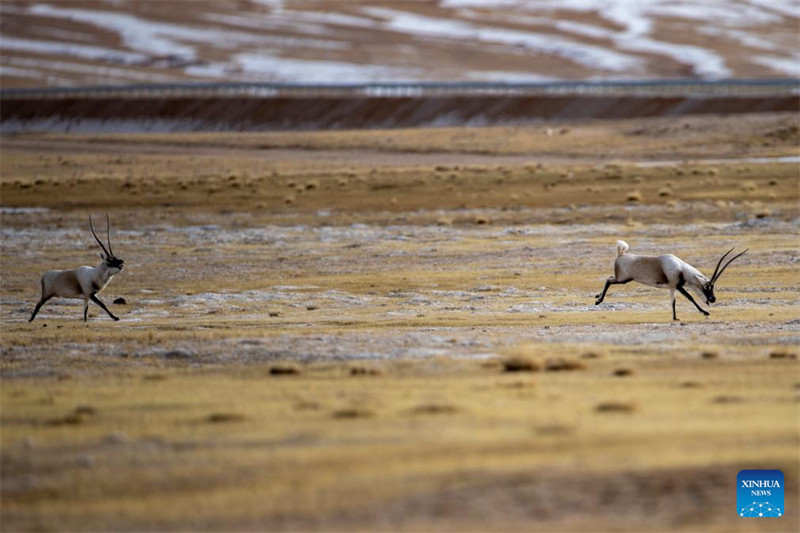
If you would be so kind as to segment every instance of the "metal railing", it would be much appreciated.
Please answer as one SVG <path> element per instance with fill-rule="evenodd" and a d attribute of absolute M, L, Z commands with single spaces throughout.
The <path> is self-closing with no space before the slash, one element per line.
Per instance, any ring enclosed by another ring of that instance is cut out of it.
<path fill-rule="evenodd" d="M 668 79 L 617 81 L 570 81 L 527 83 L 443 82 L 400 83 L 328 84 L 234 83 L 184 83 L 117 86 L 109 85 L 61 88 L 28 88 L 0 90 L 0 99 L 140 98 L 192 98 L 203 97 L 226 98 L 274 98 L 283 97 L 306 98 L 363 97 L 503 96 L 523 95 L 658 96 L 713 96 L 750 97 L 800 95 L 800 78 L 772 78 L 768 79 L 732 79 L 716 80 Z"/>

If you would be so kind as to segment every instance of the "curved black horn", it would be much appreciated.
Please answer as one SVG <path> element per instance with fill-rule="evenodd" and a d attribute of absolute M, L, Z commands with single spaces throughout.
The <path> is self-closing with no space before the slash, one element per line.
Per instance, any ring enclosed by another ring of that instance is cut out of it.
<path fill-rule="evenodd" d="M 90 224 L 90 228 L 96 240 L 108 257 L 109 256 L 111 255 L 97 236 L 93 228 L 92 219 L 91 220 L 91 215 L 89 215 Z"/>
<path fill-rule="evenodd" d="M 733 251 L 735 247 L 733 248 L 732 248 L 721 257 L 719 261 L 711 278 L 712 281 L 716 279 L 717 277 L 720 266 L 727 255 L 728 255 Z"/>
<path fill-rule="evenodd" d="M 715 275 L 713 279 L 712 277 L 712 281 L 716 281 L 721 275 L 724 271 L 733 261 L 746 253 L 749 249 L 745 249 L 744 251 L 736 255 L 729 260 L 722 268 L 717 274 L 715 271 Z"/>
<path fill-rule="evenodd" d="M 110 220 L 107 212 L 106 211 L 107 225 L 107 239 L 108 247 L 110 252 L 110 256 L 114 257 L 112 246 L 110 240 Z"/>

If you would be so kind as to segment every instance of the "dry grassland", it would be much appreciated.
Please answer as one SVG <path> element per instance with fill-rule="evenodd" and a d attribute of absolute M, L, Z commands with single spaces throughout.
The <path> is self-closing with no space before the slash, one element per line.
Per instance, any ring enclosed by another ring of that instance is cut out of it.
<path fill-rule="evenodd" d="M 798 339 L 798 163 L 702 162 L 707 159 L 798 156 L 797 116 L 756 115 L 571 124 L 546 133 L 544 127 L 317 133 L 209 134 L 129 136 L 29 135 L 2 138 L 2 284 L 0 294 L 2 401 L 2 530 L 143 530 L 575 530 L 792 531 L 797 529 L 799 410 Z M 593 297 L 610 273 L 619 237 L 643 254 L 675 253 L 710 275 L 719 256 L 732 246 L 751 250 L 724 273 L 708 320 L 679 299 L 679 323 L 672 323 L 668 293 L 632 284 L 611 288 L 604 304 L 595 307 Z M 85 218 L 107 210 L 112 218 L 112 245 L 127 267 L 101 295 L 123 320 L 115 324 L 95 306 L 84 325 L 80 301 L 50 302 L 29 325 L 41 271 L 95 262 L 96 252 Z M 786 474 L 787 510 L 780 520 L 744 520 L 735 515 L 735 474 L 744 468 L 779 468 Z M 676 161 L 673 165 L 645 166 L 641 162 Z"/>

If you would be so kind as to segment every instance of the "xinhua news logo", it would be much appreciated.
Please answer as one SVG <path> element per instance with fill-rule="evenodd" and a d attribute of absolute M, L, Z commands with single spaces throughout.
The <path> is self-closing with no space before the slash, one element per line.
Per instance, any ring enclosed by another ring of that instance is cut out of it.
<path fill-rule="evenodd" d="M 784 504 L 784 473 L 779 470 L 741 470 L 737 476 L 737 514 L 741 517 L 767 518 L 783 516 L 785 511 Z"/>

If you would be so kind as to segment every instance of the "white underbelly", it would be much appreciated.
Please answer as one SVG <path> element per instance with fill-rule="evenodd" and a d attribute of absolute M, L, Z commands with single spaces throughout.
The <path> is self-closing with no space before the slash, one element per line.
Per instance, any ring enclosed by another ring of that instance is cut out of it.
<path fill-rule="evenodd" d="M 665 289 L 670 288 L 670 285 L 667 283 L 659 282 L 652 280 L 643 280 L 638 282 L 649 287 Z"/>

